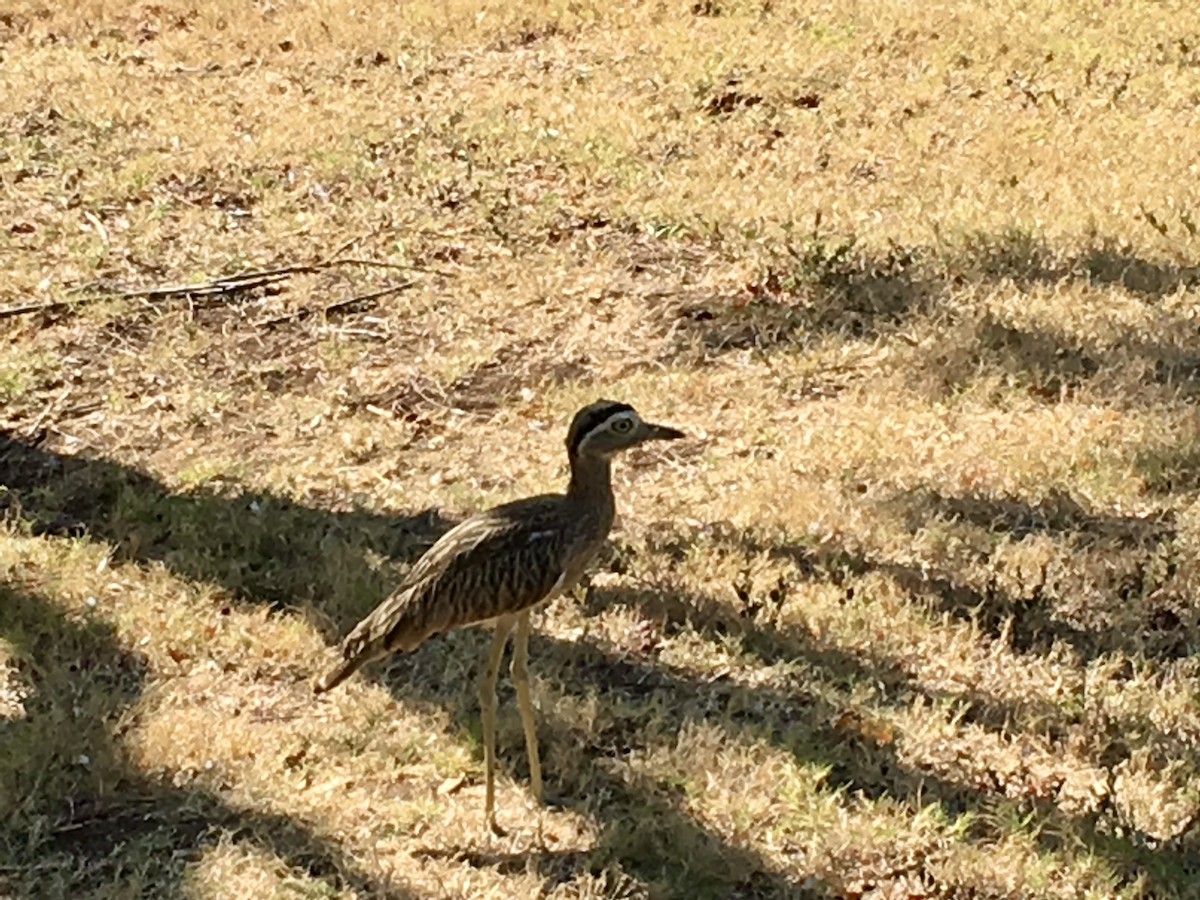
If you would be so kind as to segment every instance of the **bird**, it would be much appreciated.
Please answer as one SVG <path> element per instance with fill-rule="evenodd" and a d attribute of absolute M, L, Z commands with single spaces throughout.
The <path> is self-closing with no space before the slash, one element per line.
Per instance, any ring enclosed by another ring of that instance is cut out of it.
<path fill-rule="evenodd" d="M 411 568 L 401 585 L 351 630 L 340 646 L 341 660 L 313 684 L 317 695 L 333 689 L 368 662 L 398 652 L 410 652 L 432 637 L 463 626 L 491 623 L 495 629 L 478 685 L 484 743 L 485 826 L 498 837 L 506 834 L 496 821 L 494 789 L 496 682 L 509 636 L 515 634 L 510 668 L 529 758 L 531 791 L 540 806 L 542 799 L 542 777 L 527 669 L 531 609 L 574 586 L 603 545 L 613 525 L 616 510 L 611 477 L 613 457 L 619 452 L 647 442 L 680 440 L 686 435 L 677 429 L 644 421 L 630 404 L 598 399 L 575 412 L 565 437 L 570 474 L 565 493 L 544 494 L 510 502 L 474 514 L 442 535 Z"/>

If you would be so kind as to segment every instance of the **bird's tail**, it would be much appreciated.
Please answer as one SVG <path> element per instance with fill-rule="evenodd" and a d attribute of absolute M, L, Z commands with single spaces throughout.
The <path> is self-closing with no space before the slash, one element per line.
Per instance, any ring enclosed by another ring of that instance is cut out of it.
<path fill-rule="evenodd" d="M 415 648 L 429 635 L 429 631 L 413 633 L 413 629 L 407 626 L 405 615 L 410 611 L 406 604 L 408 595 L 402 591 L 394 594 L 382 603 L 354 628 L 341 645 L 342 658 L 335 667 L 314 682 L 314 693 L 319 694 L 331 690 L 339 685 L 365 664 L 396 650 L 408 651 Z"/>
<path fill-rule="evenodd" d="M 320 694 L 331 690 L 339 685 L 361 667 L 366 660 L 361 657 L 342 659 L 337 665 L 315 681 L 313 686 L 314 694 Z"/>

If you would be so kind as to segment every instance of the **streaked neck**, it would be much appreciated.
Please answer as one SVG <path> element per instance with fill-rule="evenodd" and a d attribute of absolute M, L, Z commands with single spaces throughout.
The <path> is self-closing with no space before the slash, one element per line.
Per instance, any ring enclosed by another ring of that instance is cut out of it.
<path fill-rule="evenodd" d="M 602 508 L 611 508 L 614 502 L 612 490 L 611 471 L 611 462 L 609 458 L 593 454 L 572 454 L 570 458 L 571 476 L 567 494 L 570 499 L 582 502 Z"/>

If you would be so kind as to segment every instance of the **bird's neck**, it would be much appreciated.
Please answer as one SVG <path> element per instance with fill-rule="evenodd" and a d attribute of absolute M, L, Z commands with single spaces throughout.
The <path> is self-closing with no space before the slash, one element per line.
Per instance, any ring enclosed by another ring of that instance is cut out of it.
<path fill-rule="evenodd" d="M 601 511 L 612 511 L 614 504 L 611 476 L 611 461 L 607 457 L 590 454 L 573 454 L 570 459 L 571 475 L 567 493 L 569 499 Z"/>

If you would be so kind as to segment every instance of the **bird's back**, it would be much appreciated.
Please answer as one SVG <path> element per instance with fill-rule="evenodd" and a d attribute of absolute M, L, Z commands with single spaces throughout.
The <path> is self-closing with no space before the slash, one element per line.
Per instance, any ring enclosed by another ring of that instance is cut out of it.
<path fill-rule="evenodd" d="M 342 645 L 344 664 L 321 681 L 323 691 L 340 682 L 363 663 L 393 651 L 413 649 L 435 634 L 525 609 L 574 583 L 601 545 L 612 524 L 612 509 L 583 509 L 560 493 L 519 500 L 473 515 L 446 533 L 419 559 L 400 587 L 354 628 Z"/>

